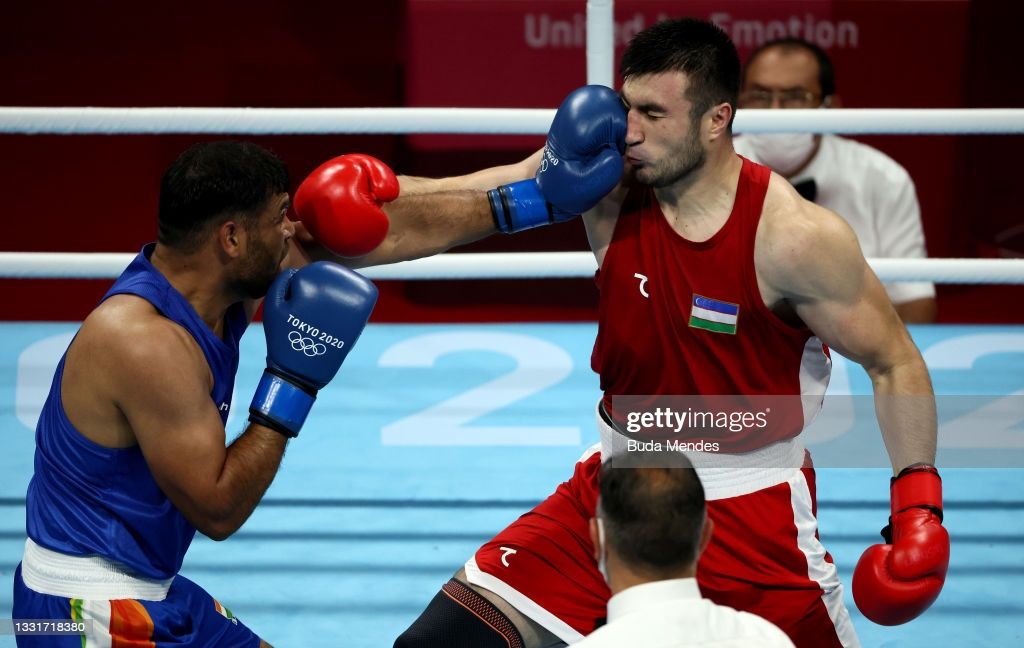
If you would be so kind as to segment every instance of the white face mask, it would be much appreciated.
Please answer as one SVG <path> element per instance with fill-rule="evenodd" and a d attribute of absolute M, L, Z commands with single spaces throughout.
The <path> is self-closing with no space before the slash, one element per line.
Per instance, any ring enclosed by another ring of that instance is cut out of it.
<path fill-rule="evenodd" d="M 605 544 L 605 532 L 602 518 L 598 517 L 596 519 L 598 531 L 598 551 L 599 555 L 598 564 L 598 569 L 608 584 L 609 578 L 607 569 L 606 558 L 607 554 Z"/>
<path fill-rule="evenodd" d="M 760 133 L 743 135 L 743 140 L 749 143 L 753 149 L 757 160 L 784 176 L 789 176 L 803 166 L 809 159 L 814 149 L 814 133 Z"/>

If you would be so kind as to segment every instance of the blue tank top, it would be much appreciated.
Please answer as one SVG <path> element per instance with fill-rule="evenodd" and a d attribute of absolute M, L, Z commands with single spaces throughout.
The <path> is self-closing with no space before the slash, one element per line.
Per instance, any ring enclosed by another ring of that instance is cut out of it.
<path fill-rule="evenodd" d="M 138 446 L 115 449 L 97 445 L 80 434 L 65 416 L 60 393 L 66 353 L 59 363 L 37 426 L 34 472 L 27 494 L 27 535 L 37 543 L 52 550 L 71 555 L 99 555 L 124 564 L 143 575 L 163 580 L 176 575 L 196 531 L 158 487 Z M 227 419 L 238 362 L 238 343 L 248 323 L 243 304 L 232 305 L 226 313 L 224 339 L 218 338 L 187 301 L 149 261 L 154 245 L 146 245 L 105 295 L 132 294 L 147 300 L 164 316 L 186 328 L 202 349 L 215 381 L 210 397 L 218 408 L 223 422 Z"/>

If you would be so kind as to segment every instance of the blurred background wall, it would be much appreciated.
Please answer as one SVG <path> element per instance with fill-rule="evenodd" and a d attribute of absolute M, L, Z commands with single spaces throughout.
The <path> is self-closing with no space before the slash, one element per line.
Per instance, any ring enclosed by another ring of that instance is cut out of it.
<path fill-rule="evenodd" d="M 378 106 L 555 107 L 569 90 L 585 82 L 585 0 L 376 0 L 372 2 L 301 2 L 282 0 L 72 3 L 45 1 L 0 3 L 0 106 L 168 106 L 351 107 Z M 1024 84 L 1014 47 L 1024 24 L 1021 3 L 978 0 L 616 0 L 617 54 L 632 35 L 662 17 L 688 15 L 714 20 L 731 34 L 744 60 L 762 40 L 784 35 L 803 36 L 827 49 L 835 64 L 838 89 L 845 107 L 1024 107 Z M 195 136 L 46 136 L 0 135 L 0 195 L 6 221 L 0 251 L 135 251 L 154 237 L 157 191 L 162 170 L 188 145 L 206 138 Z M 861 138 L 904 164 L 917 184 L 930 256 L 1024 257 L 1024 190 L 1018 153 L 1022 136 L 878 136 Z M 384 282 L 374 321 L 586 320 L 595 318 L 596 292 L 590 280 Z M 290 167 L 294 186 L 320 162 L 344 152 L 365 152 L 381 158 L 401 173 L 442 176 L 520 159 L 543 144 L 542 137 L 438 136 L 279 136 L 248 138 L 274 150 Z M 80 320 L 93 307 L 111 282 L 88 280 L 0 280 L 0 318 L 18 320 Z M 1024 286 L 939 286 L 939 322 L 1024 322 Z M 511 237 L 496 236 L 466 248 L 471 251 L 587 249 L 582 226 L 577 222 Z"/>

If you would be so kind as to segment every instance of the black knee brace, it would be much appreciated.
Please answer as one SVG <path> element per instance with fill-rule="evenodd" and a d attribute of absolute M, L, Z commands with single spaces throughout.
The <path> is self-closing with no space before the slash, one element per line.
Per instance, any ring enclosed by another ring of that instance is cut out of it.
<path fill-rule="evenodd" d="M 394 648 L 526 648 L 521 635 L 509 618 L 490 602 L 468 586 L 453 578 L 445 585 L 408 629 L 394 641 Z"/>

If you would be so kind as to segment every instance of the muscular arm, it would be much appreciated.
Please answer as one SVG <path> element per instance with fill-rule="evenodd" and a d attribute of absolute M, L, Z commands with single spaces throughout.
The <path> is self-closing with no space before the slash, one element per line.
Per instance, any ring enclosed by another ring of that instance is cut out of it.
<path fill-rule="evenodd" d="M 524 160 L 511 164 L 493 167 L 465 175 L 438 179 L 409 176 L 398 176 L 400 187 L 400 196 L 407 196 L 456 191 L 486 191 L 501 185 L 531 177 L 535 174 L 540 163 L 543 149 L 539 149 Z"/>
<path fill-rule="evenodd" d="M 398 199 L 383 206 L 390 222 L 386 239 L 370 254 L 355 258 L 340 258 L 316 243 L 301 226 L 297 230 L 296 237 L 307 259 L 336 261 L 352 268 L 359 268 L 393 263 L 435 255 L 451 248 L 484 238 L 496 232 L 486 192 L 494 187 L 530 177 L 535 173 L 542 152 L 538 151 L 518 163 L 489 168 L 463 176 L 435 179 L 399 175 L 400 193 Z"/>
<path fill-rule="evenodd" d="M 440 193 L 403 195 L 385 207 L 390 223 L 388 235 L 380 245 L 367 256 L 337 260 L 350 267 L 357 268 L 387 264 L 435 255 L 451 248 L 481 239 L 496 232 L 494 223 L 486 193 L 482 191 L 445 191 Z"/>
<path fill-rule="evenodd" d="M 882 286 L 864 259 L 854 233 L 839 217 L 788 192 L 771 207 L 766 207 L 766 221 L 759 232 L 755 260 L 759 276 L 771 289 L 791 303 L 799 316 L 823 342 L 864 367 L 872 381 L 878 421 L 895 473 L 915 462 L 934 463 L 937 431 L 934 396 L 929 375 L 921 355 L 892 306 Z"/>
<path fill-rule="evenodd" d="M 602 265 L 604 257 L 612 240 L 618 217 L 629 188 L 626 182 L 622 182 L 593 208 L 584 214 L 583 218 L 590 247 L 595 256 L 599 269 Z"/>
<path fill-rule="evenodd" d="M 610 192 L 592 209 L 582 215 L 590 247 L 595 256 L 599 269 L 603 264 L 603 260 L 612 240 L 619 215 L 629 191 L 635 183 L 632 167 L 626 164 L 620 183 Z"/>
<path fill-rule="evenodd" d="M 237 530 L 250 515 L 276 474 L 285 448 L 285 439 L 279 433 L 253 424 L 226 449 L 225 432 L 216 407 L 210 398 L 211 378 L 203 355 L 188 333 L 167 320 L 155 315 L 120 331 L 119 337 L 111 339 L 108 351 L 120 377 L 115 387 L 115 403 L 125 417 L 160 488 L 193 526 L 215 540 L 225 539 Z"/>

